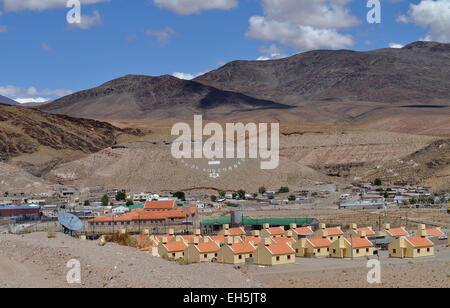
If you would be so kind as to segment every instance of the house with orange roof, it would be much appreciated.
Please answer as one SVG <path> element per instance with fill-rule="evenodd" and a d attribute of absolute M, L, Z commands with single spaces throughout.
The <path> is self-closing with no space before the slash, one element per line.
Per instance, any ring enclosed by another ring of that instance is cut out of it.
<path fill-rule="evenodd" d="M 184 253 L 184 259 L 191 263 L 210 262 L 214 259 L 217 259 L 220 246 L 217 242 L 210 241 L 200 242 L 200 239 L 197 237 L 192 237 L 187 248 Z"/>
<path fill-rule="evenodd" d="M 297 227 L 297 224 L 293 223 L 295 224 L 290 224 L 290 230 L 292 233 L 292 237 L 296 240 L 298 240 L 302 238 L 309 237 L 313 236 L 314 232 L 310 226 L 302 227 Z"/>
<path fill-rule="evenodd" d="M 277 244 L 273 243 L 270 238 L 265 238 L 257 247 L 255 251 L 254 264 L 271 266 L 278 265 L 287 264 L 291 264 L 295 263 L 295 251 L 292 246 L 288 243 L 281 243 Z"/>
<path fill-rule="evenodd" d="M 321 237 L 302 238 L 297 241 L 293 246 L 295 250 L 297 257 L 310 257 L 308 256 L 317 257 L 329 257 L 329 247 L 332 243 L 327 237 L 327 232 L 322 230 Z"/>
<path fill-rule="evenodd" d="M 252 233 L 252 235 L 244 237 L 244 242 L 251 242 L 255 245 L 258 245 L 261 241 L 262 240 L 260 236 L 260 231 L 258 230 L 253 230 Z"/>
<path fill-rule="evenodd" d="M 241 237 L 246 235 L 246 233 L 243 227 L 240 227 L 230 228 L 228 224 L 224 224 L 222 230 L 217 234 L 220 235 L 224 235 L 227 231 L 228 236 L 235 237 Z"/>
<path fill-rule="evenodd" d="M 173 241 L 182 240 L 188 243 L 190 243 L 192 238 L 197 238 L 201 241 L 202 238 L 200 229 L 196 229 L 192 235 L 179 235 L 175 236 L 170 240 L 168 241 Z"/>
<path fill-rule="evenodd" d="M 274 237 L 272 240 L 272 242 L 276 244 L 281 243 L 290 243 L 291 245 L 295 244 L 296 240 L 292 237 L 292 231 L 290 230 L 286 231 L 286 232 L 284 237 Z"/>
<path fill-rule="evenodd" d="M 255 244 L 251 241 L 238 243 L 234 242 L 231 238 L 227 238 L 227 243 L 220 248 L 218 255 L 218 262 L 228 264 L 242 264 L 246 262 L 246 259 L 253 258 L 256 248 Z"/>
<path fill-rule="evenodd" d="M 185 254 L 184 252 L 188 246 L 186 242 L 184 241 L 176 241 L 168 242 L 168 240 L 165 236 L 161 241 L 158 246 L 158 253 L 162 258 L 166 258 L 169 260 L 176 260 L 183 259 Z"/>
<path fill-rule="evenodd" d="M 147 211 L 163 211 L 176 210 L 177 208 L 176 201 L 174 200 L 167 200 L 163 201 L 148 201 L 145 203 L 144 210 Z"/>
<path fill-rule="evenodd" d="M 410 237 L 400 237 L 393 242 L 388 246 L 389 256 L 395 258 L 408 258 L 429 257 L 434 256 L 434 244 L 431 240 L 427 238 L 425 230 L 421 230 L 420 236 Z"/>
<path fill-rule="evenodd" d="M 440 237 L 445 235 L 444 231 L 443 233 L 440 227 L 432 228 L 426 228 L 426 225 L 424 224 L 419 224 L 418 227 L 417 236 L 421 236 L 420 235 L 423 229 L 424 231 L 425 229 L 425 233 L 428 238 Z"/>
<path fill-rule="evenodd" d="M 404 237 L 409 236 L 409 234 L 403 226 L 398 228 L 391 228 L 390 224 L 385 224 L 384 229 L 377 234 L 377 236 L 386 236 L 387 238 L 391 238 L 392 241 L 400 237 Z"/>
<path fill-rule="evenodd" d="M 260 233 L 261 238 L 269 238 L 282 237 L 285 235 L 285 231 L 284 227 L 270 227 L 269 224 L 265 223 L 267 224 L 263 224 L 263 227 Z"/>
<path fill-rule="evenodd" d="M 357 258 L 373 256 L 374 246 L 372 242 L 368 240 L 366 236 L 365 231 L 360 231 L 359 236 L 357 237 L 342 237 L 339 239 L 334 241 L 329 247 L 329 253 L 331 257 L 338 258 Z"/>
<path fill-rule="evenodd" d="M 314 237 L 321 237 L 323 233 L 323 231 L 326 231 L 327 233 L 327 237 L 330 241 L 334 242 L 336 240 L 340 239 L 344 237 L 344 233 L 343 232 L 339 226 L 335 227 L 326 227 L 326 224 L 322 223 L 320 225 L 319 223 L 319 228 L 318 230 L 314 232 Z"/>
<path fill-rule="evenodd" d="M 351 235 L 357 237 L 355 236 L 359 236 L 359 232 L 362 231 L 364 231 L 367 237 L 371 237 L 376 235 L 374 234 L 376 234 L 372 228 L 373 227 L 358 227 L 357 224 L 351 224 L 350 227 L 349 237 Z"/>

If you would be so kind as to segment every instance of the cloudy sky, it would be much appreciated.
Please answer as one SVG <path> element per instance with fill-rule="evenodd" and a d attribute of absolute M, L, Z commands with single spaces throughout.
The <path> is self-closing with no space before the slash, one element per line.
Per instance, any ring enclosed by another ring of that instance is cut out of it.
<path fill-rule="evenodd" d="M 97 86 L 104 82 L 128 74 L 160 75 L 169 74 L 188 79 L 237 59 L 249 60 L 278 58 L 314 49 L 352 49 L 361 51 L 380 48 L 398 48 L 416 40 L 450 41 L 450 0 L 381 0 L 381 24 L 369 24 L 366 17 L 371 8 L 366 7 L 369 0 L 135 0 L 81 0 L 81 24 L 68 24 L 66 16 L 70 10 L 67 6 L 68 0 L 0 0 L 0 94 L 23 102 L 53 99 L 80 90 Z"/>

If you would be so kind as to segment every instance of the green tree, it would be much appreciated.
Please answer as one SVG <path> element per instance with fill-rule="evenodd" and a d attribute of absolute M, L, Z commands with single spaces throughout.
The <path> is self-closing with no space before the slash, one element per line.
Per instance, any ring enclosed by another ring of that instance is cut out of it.
<path fill-rule="evenodd" d="M 253 195 L 253 198 L 256 198 L 258 195 L 258 193 L 253 193 L 252 197 Z"/>
<path fill-rule="evenodd" d="M 8 197 L 9 193 L 10 192 L 5 192 L 4 195 L 4 197 Z"/>
<path fill-rule="evenodd" d="M 288 187 L 280 187 L 279 191 L 277 192 L 282 193 L 288 193 L 290 191 Z"/>
<path fill-rule="evenodd" d="M 90 201 L 89 200 L 85 200 L 84 202 L 84 206 L 90 206 Z"/>
<path fill-rule="evenodd" d="M 217 196 L 215 195 L 211 195 L 210 198 L 212 202 L 216 202 L 217 200 Z"/>
<path fill-rule="evenodd" d="M 381 186 L 382 184 L 382 182 L 380 178 L 377 178 L 375 179 L 373 184 L 377 186 Z"/>
<path fill-rule="evenodd" d="M 221 198 L 225 197 L 226 193 L 225 191 L 220 191 L 219 194 L 219 196 L 223 197 Z"/>
<path fill-rule="evenodd" d="M 288 198 L 289 201 L 295 201 L 296 200 L 296 196 L 294 195 L 290 195 Z"/>
<path fill-rule="evenodd" d="M 106 194 L 102 197 L 101 202 L 103 206 L 108 206 L 109 202 L 109 198 L 107 194 Z"/>
<path fill-rule="evenodd" d="M 237 199 L 235 198 L 239 195 L 236 193 L 232 193 L 232 198 L 235 199 Z"/>
<path fill-rule="evenodd" d="M 181 191 L 178 191 L 172 194 L 172 195 L 180 200 L 185 200 L 185 193 Z"/>
<path fill-rule="evenodd" d="M 245 190 L 241 189 L 238 191 L 238 194 L 240 199 L 245 200 L 245 196 L 246 194 Z"/>
<path fill-rule="evenodd" d="M 118 191 L 116 194 L 116 198 L 115 196 L 116 201 L 125 201 L 126 199 L 126 193 L 123 191 Z"/>
<path fill-rule="evenodd" d="M 412 205 L 417 204 L 418 200 L 414 197 L 409 199 L 409 203 Z"/>
<path fill-rule="evenodd" d="M 262 187 L 260 187 L 258 191 L 259 191 L 260 194 L 262 194 L 266 193 L 267 190 L 266 189 L 263 185 Z"/>
<path fill-rule="evenodd" d="M 133 200 L 129 199 L 126 201 L 126 206 L 129 206 L 134 205 L 134 204 Z"/>
<path fill-rule="evenodd" d="M 383 194 L 384 198 L 388 198 L 389 197 L 389 193 L 387 192 L 388 191 L 384 192 L 384 196 Z"/>

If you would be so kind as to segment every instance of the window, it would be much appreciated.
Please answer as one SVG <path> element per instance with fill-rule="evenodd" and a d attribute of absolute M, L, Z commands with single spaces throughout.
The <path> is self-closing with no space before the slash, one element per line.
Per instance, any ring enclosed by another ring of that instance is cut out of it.
<path fill-rule="evenodd" d="M 215 253 L 215 257 L 218 257 L 218 255 L 219 254 Z"/>
<path fill-rule="evenodd" d="M 207 254 L 204 254 L 204 259 L 207 259 Z"/>
<path fill-rule="evenodd" d="M 329 248 L 327 248 L 327 252 L 329 252 Z"/>
<path fill-rule="evenodd" d="M 393 249 L 393 253 L 396 254 L 396 249 Z"/>
<path fill-rule="evenodd" d="M 289 261 L 291 259 L 291 255 L 288 255 L 287 258 Z"/>
<path fill-rule="evenodd" d="M 356 249 L 356 253 L 359 254 L 360 250 L 358 249 Z"/>
<path fill-rule="evenodd" d="M 336 252 L 336 249 L 333 249 L 333 254 L 337 253 Z"/>
<path fill-rule="evenodd" d="M 421 250 L 419 249 L 417 249 L 417 253 L 420 254 Z"/>
<path fill-rule="evenodd" d="M 251 258 L 254 256 L 251 254 L 248 256 Z"/>
<path fill-rule="evenodd" d="M 297 248 L 296 251 L 297 254 L 299 252 Z"/>
<path fill-rule="evenodd" d="M 239 255 L 238 259 L 239 258 L 240 261 L 242 259 L 242 255 Z"/>
<path fill-rule="evenodd" d="M 317 252 L 320 253 L 321 251 L 320 247 L 318 250 L 317 248 Z"/>
<path fill-rule="evenodd" d="M 369 252 L 369 248 L 366 248 L 366 252 L 368 253 Z"/>
<path fill-rule="evenodd" d="M 427 248 L 427 252 L 430 252 L 430 248 Z"/>
<path fill-rule="evenodd" d="M 333 241 L 333 237 L 330 237 L 330 240 Z"/>
<path fill-rule="evenodd" d="M 172 256 L 175 257 L 177 255 L 174 253 L 172 253 Z"/>
<path fill-rule="evenodd" d="M 276 261 L 280 261 L 280 257 L 278 255 L 276 258 Z"/>

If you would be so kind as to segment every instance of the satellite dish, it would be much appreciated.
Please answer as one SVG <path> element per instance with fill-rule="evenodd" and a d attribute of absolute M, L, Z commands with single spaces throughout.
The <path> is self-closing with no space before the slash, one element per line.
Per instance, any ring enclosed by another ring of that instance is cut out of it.
<path fill-rule="evenodd" d="M 58 216 L 58 220 L 63 227 L 64 227 L 65 231 L 71 231 L 69 232 L 75 231 L 79 231 L 83 229 L 83 224 L 80 219 L 76 216 L 72 214 L 68 213 L 63 213 Z"/>

